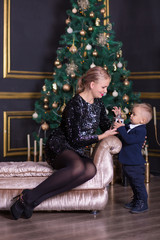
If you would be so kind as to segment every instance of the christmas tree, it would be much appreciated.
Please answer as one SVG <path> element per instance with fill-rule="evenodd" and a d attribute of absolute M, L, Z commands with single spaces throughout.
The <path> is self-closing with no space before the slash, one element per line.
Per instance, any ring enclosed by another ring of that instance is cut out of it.
<path fill-rule="evenodd" d="M 112 110 L 113 106 L 121 107 L 123 115 L 122 117 L 127 121 L 129 117 L 131 107 L 133 103 L 139 101 L 139 95 L 134 94 L 132 88 L 132 82 L 127 79 L 130 73 L 126 68 L 126 63 L 123 58 L 122 53 L 122 43 L 115 40 L 115 34 L 112 28 L 112 25 L 109 20 L 109 16 L 105 13 L 108 11 L 106 1 L 98 0 L 71 0 L 72 9 L 67 11 L 68 18 L 66 20 L 66 30 L 64 35 L 62 35 L 59 43 L 59 47 L 57 50 L 57 58 L 54 63 L 53 76 L 53 80 L 46 79 L 41 92 L 41 97 L 35 104 L 35 112 L 33 115 L 33 119 L 40 124 L 43 130 L 52 129 L 58 126 L 60 122 L 62 113 L 68 101 L 75 95 L 76 91 L 77 79 L 89 69 L 95 66 L 102 66 L 111 76 L 111 81 L 107 95 L 102 98 L 106 107 L 106 111 L 109 118 L 113 119 L 113 114 Z"/>

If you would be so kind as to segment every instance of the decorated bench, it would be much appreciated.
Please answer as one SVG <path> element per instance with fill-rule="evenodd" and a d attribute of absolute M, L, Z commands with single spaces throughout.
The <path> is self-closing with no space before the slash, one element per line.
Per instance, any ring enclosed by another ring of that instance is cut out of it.
<path fill-rule="evenodd" d="M 83 184 L 76 188 L 64 193 L 46 200 L 36 207 L 34 211 L 52 211 L 50 210 L 58 211 L 81 210 L 91 210 L 95 211 L 104 209 L 107 203 L 108 199 L 108 191 L 107 187 L 112 180 L 113 176 L 113 162 L 112 155 L 116 154 L 120 151 L 121 147 L 121 141 L 115 136 L 111 136 L 101 141 L 95 148 L 94 153 L 94 162 L 97 168 L 97 173 L 95 177 Z M 37 162 L 27 161 L 25 162 L 0 162 L 0 210 L 9 210 L 12 203 L 12 198 L 19 194 L 23 189 L 31 189 L 35 187 L 55 171 L 45 162 Z"/>

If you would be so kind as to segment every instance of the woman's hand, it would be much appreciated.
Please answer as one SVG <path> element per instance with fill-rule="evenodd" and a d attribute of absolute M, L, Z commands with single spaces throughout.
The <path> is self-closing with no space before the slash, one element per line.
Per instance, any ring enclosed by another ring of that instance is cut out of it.
<path fill-rule="evenodd" d="M 115 116 L 121 115 L 121 108 L 119 106 L 119 108 L 116 106 L 114 106 L 112 110 L 114 112 Z"/>
<path fill-rule="evenodd" d="M 115 128 L 113 129 L 111 129 L 106 131 L 102 134 L 98 135 L 98 139 L 101 140 L 109 136 L 112 136 L 118 134 L 117 129 Z"/>

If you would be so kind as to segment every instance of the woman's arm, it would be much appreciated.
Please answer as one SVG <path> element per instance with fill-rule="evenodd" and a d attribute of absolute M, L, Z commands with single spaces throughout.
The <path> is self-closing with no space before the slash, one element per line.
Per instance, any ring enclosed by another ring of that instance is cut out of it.
<path fill-rule="evenodd" d="M 117 129 L 113 128 L 115 129 L 110 129 L 99 135 L 98 136 L 98 140 L 101 140 L 109 136 L 112 136 L 118 134 Z"/>

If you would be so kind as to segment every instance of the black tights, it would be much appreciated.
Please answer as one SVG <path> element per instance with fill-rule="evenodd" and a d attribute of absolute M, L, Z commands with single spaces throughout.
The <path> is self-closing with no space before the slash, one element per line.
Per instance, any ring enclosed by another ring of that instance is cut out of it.
<path fill-rule="evenodd" d="M 54 163 L 54 167 L 57 171 L 54 172 L 54 173 L 41 183 L 35 188 L 30 191 L 29 190 L 25 196 L 25 200 L 30 204 L 35 203 L 36 206 L 40 204 L 43 201 L 51 197 L 69 190 L 78 186 L 82 184 L 95 176 L 96 172 L 96 168 L 93 162 L 93 161 L 88 158 L 80 157 L 78 154 L 71 150 L 64 150 L 57 158 Z"/>

